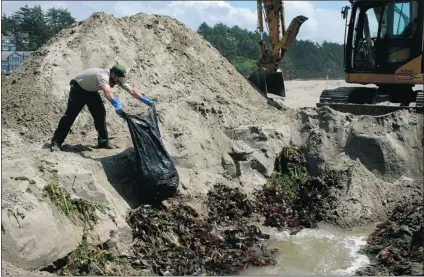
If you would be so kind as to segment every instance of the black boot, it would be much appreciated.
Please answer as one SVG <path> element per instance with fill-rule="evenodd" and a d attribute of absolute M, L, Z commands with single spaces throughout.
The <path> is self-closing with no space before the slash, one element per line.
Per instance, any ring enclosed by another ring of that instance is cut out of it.
<path fill-rule="evenodd" d="M 50 144 L 50 148 L 51 152 L 57 151 L 61 151 L 61 144 L 56 141 L 52 141 L 51 146 Z"/>
<path fill-rule="evenodd" d="M 117 147 L 113 145 L 109 142 L 105 142 L 107 143 L 98 144 L 98 148 L 101 149 L 116 149 Z"/>

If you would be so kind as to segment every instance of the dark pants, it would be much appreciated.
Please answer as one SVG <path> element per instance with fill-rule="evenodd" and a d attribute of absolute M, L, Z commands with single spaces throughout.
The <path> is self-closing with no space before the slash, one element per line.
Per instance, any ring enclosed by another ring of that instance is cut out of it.
<path fill-rule="evenodd" d="M 96 92 L 86 91 L 81 88 L 73 79 L 71 82 L 71 87 L 68 99 L 67 110 L 60 120 L 57 128 L 53 135 L 52 142 L 56 142 L 62 144 L 67 136 L 74 121 L 86 104 L 94 120 L 94 124 L 98 134 L 98 144 L 103 145 L 109 141 L 106 125 L 106 111 L 100 95 L 96 90 Z"/>

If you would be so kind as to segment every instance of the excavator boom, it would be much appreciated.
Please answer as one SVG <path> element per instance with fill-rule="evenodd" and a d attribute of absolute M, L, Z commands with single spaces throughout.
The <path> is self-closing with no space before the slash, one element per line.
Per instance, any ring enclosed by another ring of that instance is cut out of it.
<path fill-rule="evenodd" d="M 258 30 L 261 35 L 261 40 L 259 43 L 261 51 L 261 57 L 258 63 L 258 67 L 256 71 L 252 73 L 248 79 L 264 94 L 269 93 L 279 95 L 285 97 L 285 90 L 283 74 L 279 66 L 282 61 L 286 50 L 290 48 L 295 40 L 301 26 L 308 18 L 304 16 L 298 16 L 292 20 L 288 28 L 286 29 L 285 21 L 284 4 L 282 0 L 257 0 Z M 269 36 L 269 41 L 265 41 L 263 37 L 264 27 L 265 20 Z"/>

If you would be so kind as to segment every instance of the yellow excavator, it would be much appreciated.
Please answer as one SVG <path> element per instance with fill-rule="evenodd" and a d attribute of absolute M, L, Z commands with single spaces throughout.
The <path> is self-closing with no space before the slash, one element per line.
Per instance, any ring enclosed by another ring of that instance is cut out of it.
<path fill-rule="evenodd" d="M 266 95 L 267 93 L 279 95 L 285 98 L 285 87 L 283 74 L 279 66 L 282 61 L 286 50 L 290 48 L 295 40 L 301 26 L 308 18 L 304 16 L 298 16 L 292 20 L 288 28 L 286 30 L 285 19 L 284 4 L 282 0 L 257 0 L 258 31 L 261 35 L 260 47 L 261 51 L 261 57 L 258 63 L 258 68 L 249 76 L 248 80 L 256 86 L 260 91 Z M 265 19 L 270 41 L 264 41 L 264 17 Z"/>
<path fill-rule="evenodd" d="M 388 113 L 400 109 L 415 109 L 422 112 L 424 103 L 423 90 L 413 90 L 416 85 L 423 85 L 423 75 L 424 63 L 423 56 L 424 38 L 423 34 L 424 24 L 424 0 L 349 0 L 351 5 L 343 7 L 341 13 L 345 22 L 344 61 L 345 79 L 346 83 L 357 84 L 362 86 L 349 86 L 323 90 L 317 106 L 329 106 L 333 109 L 354 114 L 363 114 L 376 115 Z M 351 12 L 348 20 L 349 9 Z M 375 85 L 372 87 L 363 85 Z"/>

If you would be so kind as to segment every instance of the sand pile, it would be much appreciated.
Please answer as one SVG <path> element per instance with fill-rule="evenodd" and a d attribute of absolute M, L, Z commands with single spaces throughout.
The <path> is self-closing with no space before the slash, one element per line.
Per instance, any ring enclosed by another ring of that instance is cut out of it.
<path fill-rule="evenodd" d="M 134 16 L 118 19 L 104 13 L 95 13 L 86 20 L 63 31 L 53 38 L 36 53 L 35 57 L 21 67 L 19 71 L 10 78 L 5 87 L 2 124 L 5 132 L 12 130 L 33 141 L 49 141 L 65 108 L 70 78 L 87 67 L 109 67 L 117 61 L 130 68 L 129 82 L 157 101 L 159 123 L 168 150 L 175 158 L 182 171 L 180 175 L 192 175 L 197 170 L 201 184 L 206 178 L 210 180 L 219 179 L 219 176 L 205 176 L 206 169 L 213 175 L 221 172 L 222 149 L 230 148 L 230 141 L 223 131 L 230 128 L 269 121 L 276 109 L 268 105 L 266 101 L 226 59 L 198 34 L 170 17 L 139 14 Z M 65 143 L 75 141 L 81 144 L 81 139 L 86 138 L 85 143 L 94 145 L 96 134 L 91 117 L 86 108 L 76 121 Z M 127 142 L 126 146 L 131 146 L 128 129 L 124 121 L 116 116 L 111 105 L 105 101 L 108 128 L 111 137 L 116 137 L 115 143 L 122 137 Z M 146 107 L 121 89 L 114 94 L 120 98 L 125 109 L 137 113 Z"/>
<path fill-rule="evenodd" d="M 18 72 L 8 79 L 5 90 L 2 122 L 5 128 L 15 128 L 28 138 L 42 140 L 49 139 L 61 115 L 65 108 L 70 79 L 84 69 L 91 67 L 109 68 L 117 62 L 130 68 L 129 82 L 139 88 L 147 95 L 158 102 L 158 111 L 167 110 L 162 121 L 167 121 L 166 128 L 177 136 L 179 132 L 209 135 L 203 128 L 216 124 L 223 125 L 238 125 L 256 122 L 263 113 L 256 114 L 256 110 L 268 110 L 266 102 L 245 80 L 225 58 L 214 48 L 200 36 L 175 20 L 168 17 L 139 14 L 119 19 L 104 13 L 95 13 L 86 20 L 62 31 L 36 52 L 33 59 L 23 65 Z M 73 130 L 75 134 L 91 129 L 92 119 L 86 113 L 78 118 Z M 107 104 L 109 128 L 113 134 L 122 130 L 122 121 L 112 113 L 111 105 Z M 136 107 L 141 110 L 141 105 L 122 90 L 117 96 L 121 98 L 125 108 Z M 182 130 L 179 121 L 183 119 L 188 121 L 185 127 L 193 129 Z M 173 118 L 167 117 L 173 113 Z"/>
<path fill-rule="evenodd" d="M 271 105 L 202 37 L 170 17 L 140 14 L 119 19 L 102 13 L 95 13 L 89 18 L 63 31 L 53 38 L 7 80 L 3 91 L 2 120 L 2 195 L 3 257 L 7 261 L 29 269 L 38 269 L 70 253 L 79 245 L 85 229 L 68 218 L 66 205 L 56 203 L 44 195 L 45 187 L 53 184 L 68 192 L 69 196 L 66 203 L 74 203 L 72 198 L 82 198 L 109 206 L 108 212 L 97 214 L 100 218 L 93 228 L 91 235 L 105 242 L 115 232 L 131 229 L 125 220 L 128 209 L 139 206 L 134 190 L 134 156 L 131 139 L 125 122 L 115 114 L 110 104 L 105 101 L 109 131 L 118 149 L 108 151 L 89 147 L 96 143 L 96 134 L 91 117 L 86 110 L 78 117 L 66 142 L 72 144 L 63 152 L 51 153 L 42 147 L 42 143 L 49 140 L 65 108 L 70 78 L 87 67 L 109 67 L 117 61 L 130 69 L 129 81 L 157 102 L 158 119 L 165 146 L 175 161 L 181 182 L 180 193 L 186 195 L 205 194 L 215 185 L 223 184 L 249 194 L 266 183 L 276 169 L 276 158 L 284 146 L 298 146 L 304 154 L 303 164 L 319 186 L 310 185 L 305 192 L 305 197 L 311 197 L 313 216 L 338 225 L 348 227 L 387 218 L 387 214 L 399 203 L 410 203 L 414 198 L 422 200 L 423 152 L 423 116 L 403 111 L 378 117 L 356 116 L 335 112 L 327 108 L 311 108 L 293 109 Z M 146 108 L 125 92 L 113 90 L 128 112 L 138 112 Z M 290 94 L 302 94 L 305 90 L 296 90 L 296 81 L 286 84 Z M 335 184 L 326 182 L 324 176 L 341 176 Z M 280 216 L 269 212 L 270 221 L 280 220 Z M 309 90 L 318 89 L 315 84 Z"/>

